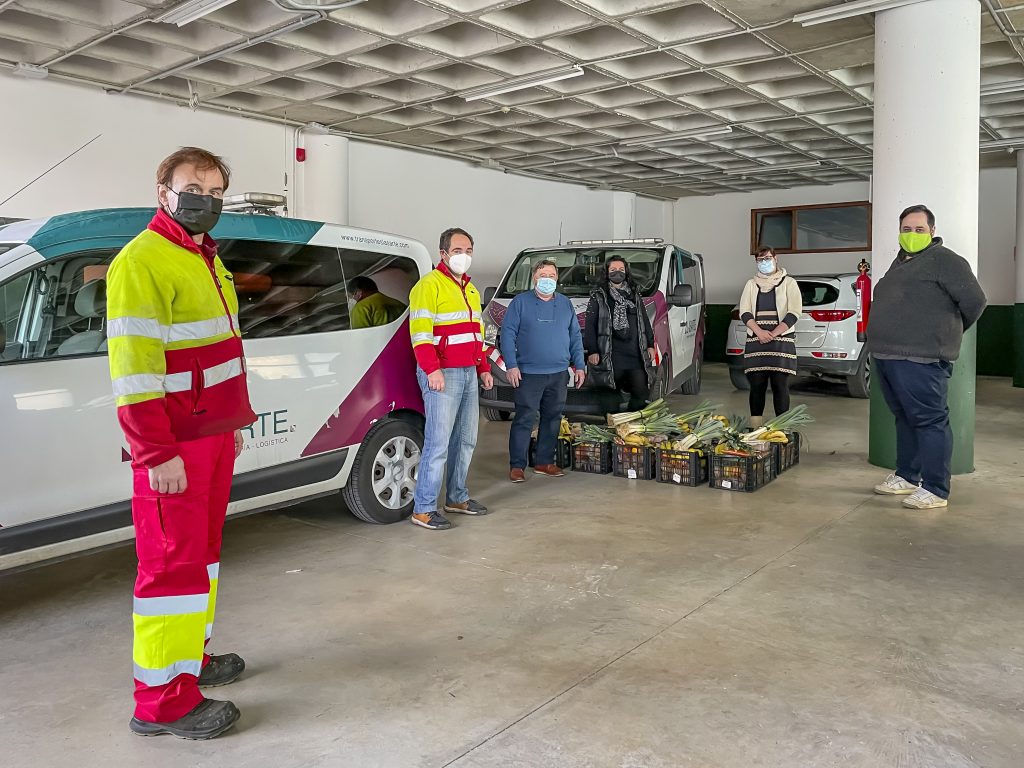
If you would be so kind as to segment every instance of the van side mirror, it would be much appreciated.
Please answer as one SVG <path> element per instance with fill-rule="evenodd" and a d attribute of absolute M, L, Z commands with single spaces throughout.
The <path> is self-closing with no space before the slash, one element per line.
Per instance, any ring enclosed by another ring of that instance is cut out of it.
<path fill-rule="evenodd" d="M 485 289 L 483 296 L 483 302 L 482 306 L 485 307 L 489 304 L 496 294 L 497 288 L 492 286 Z"/>
<path fill-rule="evenodd" d="M 677 285 L 672 292 L 667 298 L 667 302 L 670 306 L 685 307 L 690 307 L 693 303 L 693 287 L 689 285 Z"/>

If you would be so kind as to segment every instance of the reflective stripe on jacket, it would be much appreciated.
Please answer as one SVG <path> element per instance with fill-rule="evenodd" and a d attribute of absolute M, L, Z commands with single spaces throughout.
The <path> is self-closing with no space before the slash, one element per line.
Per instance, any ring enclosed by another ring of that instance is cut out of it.
<path fill-rule="evenodd" d="M 132 240 L 114 259 L 107 274 L 107 329 L 110 371 L 120 421 L 135 461 L 152 468 L 178 455 L 177 443 L 237 429 L 252 423 L 256 418 L 250 406 L 245 375 L 245 364 L 237 318 L 238 304 L 230 274 L 216 255 L 216 245 L 208 236 L 200 247 L 164 211 L 159 211 L 148 229 Z"/>
<path fill-rule="evenodd" d="M 442 368 L 475 367 L 481 373 L 487 373 L 491 370 L 484 355 L 482 313 L 480 295 L 467 276 L 455 277 L 445 264 L 441 263 L 437 268 L 419 280 L 410 293 L 410 330 L 415 356 L 420 367 L 427 375 Z"/>

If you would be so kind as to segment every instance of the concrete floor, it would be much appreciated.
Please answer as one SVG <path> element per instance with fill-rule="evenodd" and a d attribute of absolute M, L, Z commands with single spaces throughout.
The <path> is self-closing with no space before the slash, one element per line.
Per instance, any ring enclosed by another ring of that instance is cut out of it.
<path fill-rule="evenodd" d="M 869 492 L 882 473 L 865 463 L 867 402 L 840 398 L 823 386 L 797 392 L 818 417 L 803 464 L 754 496 L 582 475 L 512 486 L 505 481 L 507 424 L 483 424 L 471 487 L 497 513 L 479 520 L 459 518 L 454 531 L 433 534 L 406 524 L 378 528 L 358 523 L 333 498 L 228 523 L 215 650 L 243 652 L 250 669 L 242 680 L 216 693 L 233 698 L 244 714 L 238 728 L 212 743 L 140 738 L 129 734 L 132 549 L 124 547 L 0 578 L 0 764 L 6 768 L 213 766 L 220 768 L 587 766 L 752 768 L 1021 766 L 1024 761 L 1024 534 L 1020 438 L 1024 392 L 993 378 L 978 381 L 978 473 L 954 480 L 954 505 L 943 513 L 914 513 Z M 743 395 L 730 391 L 723 367 L 708 369 L 706 393 L 742 411 Z"/>

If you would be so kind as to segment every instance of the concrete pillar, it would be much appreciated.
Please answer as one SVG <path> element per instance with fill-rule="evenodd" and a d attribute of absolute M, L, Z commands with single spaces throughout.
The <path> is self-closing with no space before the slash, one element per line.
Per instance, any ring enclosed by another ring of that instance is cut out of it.
<path fill-rule="evenodd" d="M 1014 354 L 1013 383 L 1015 387 L 1024 387 L 1024 150 L 1018 150 L 1016 154 L 1017 160 L 1016 232 L 1015 255 L 1016 289 L 1013 319 L 1013 344 Z"/>
<path fill-rule="evenodd" d="M 293 215 L 299 218 L 338 224 L 347 224 L 349 220 L 349 139 L 340 136 L 326 135 L 312 135 L 307 133 L 300 138 L 300 146 L 305 145 L 306 159 L 302 164 L 296 180 L 301 186 L 298 209 Z"/>
<path fill-rule="evenodd" d="M 977 0 L 929 0 L 875 14 L 873 213 L 873 277 L 882 278 L 898 251 L 898 215 L 905 207 L 920 203 L 930 206 L 937 218 L 936 235 L 977 269 L 978 257 L 980 70 L 981 9 Z M 976 339 L 974 329 L 967 333 L 950 385 L 949 402 L 955 441 L 953 473 L 967 473 L 974 469 L 974 434 Z M 890 468 L 895 467 L 895 422 L 876 387 L 872 387 L 869 449 L 870 463 Z M 936 55 L 936 41 L 941 41 L 941 55 Z"/>
<path fill-rule="evenodd" d="M 612 195 L 613 217 L 612 215 L 613 227 L 612 239 L 625 239 L 645 236 L 635 231 L 636 223 L 635 219 L 636 205 L 636 194 L 630 192 L 612 191 Z"/>

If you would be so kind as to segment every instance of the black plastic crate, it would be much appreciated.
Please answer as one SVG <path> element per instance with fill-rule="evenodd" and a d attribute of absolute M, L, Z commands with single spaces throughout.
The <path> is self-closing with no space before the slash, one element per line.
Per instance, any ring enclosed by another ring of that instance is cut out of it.
<path fill-rule="evenodd" d="M 558 467 L 563 469 L 568 468 L 572 465 L 572 447 L 571 442 L 563 438 L 558 438 L 556 442 L 556 453 L 555 462 Z M 531 437 L 528 452 L 528 465 L 534 468 L 537 442 L 537 437 Z"/>
<path fill-rule="evenodd" d="M 770 450 L 766 452 L 758 452 L 748 456 L 740 456 L 712 453 L 710 463 L 710 487 L 723 490 L 743 492 L 753 492 L 763 487 L 775 478 L 774 465 L 774 452 Z"/>
<path fill-rule="evenodd" d="M 706 452 L 699 450 L 687 450 L 657 449 L 655 455 L 655 479 L 659 482 L 694 487 L 708 483 L 708 461 Z"/>
<path fill-rule="evenodd" d="M 801 434 L 798 432 L 787 433 L 789 443 L 774 443 L 773 445 L 775 468 L 776 475 L 784 472 L 800 463 L 801 445 Z"/>
<path fill-rule="evenodd" d="M 629 479 L 651 480 L 655 478 L 653 450 L 646 446 L 625 445 L 613 444 L 613 475 Z"/>
<path fill-rule="evenodd" d="M 612 442 L 596 442 L 586 441 L 572 444 L 572 455 L 571 466 L 573 471 L 598 474 L 609 474 L 612 470 Z"/>

